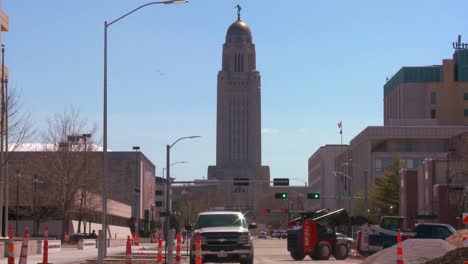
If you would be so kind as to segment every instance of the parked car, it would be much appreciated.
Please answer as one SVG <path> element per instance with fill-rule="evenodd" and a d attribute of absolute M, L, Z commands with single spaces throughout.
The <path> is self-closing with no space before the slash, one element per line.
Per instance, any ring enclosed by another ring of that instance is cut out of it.
<path fill-rule="evenodd" d="M 278 238 L 287 239 L 287 230 L 281 230 L 280 233 L 280 237 Z"/>
<path fill-rule="evenodd" d="M 74 233 L 69 236 L 69 240 L 74 242 L 78 242 L 81 239 L 86 239 L 90 236 L 88 234 L 84 233 Z"/>
<path fill-rule="evenodd" d="M 354 242 L 354 239 L 349 237 L 342 233 L 338 233 L 337 231 L 336 236 L 337 241 L 338 241 L 342 242 L 346 244 L 348 249 L 350 249 Z"/>
<path fill-rule="evenodd" d="M 445 239 L 455 233 L 456 231 L 452 226 L 448 224 L 430 223 L 422 223 L 420 224 L 416 224 L 413 230 L 415 234 L 414 238 L 428 238 L 441 239 Z"/>
<path fill-rule="evenodd" d="M 267 239 L 267 233 L 264 231 L 260 231 L 258 237 L 260 239 Z"/>
<path fill-rule="evenodd" d="M 271 237 L 274 238 L 280 238 L 280 230 L 273 230 L 271 234 Z"/>

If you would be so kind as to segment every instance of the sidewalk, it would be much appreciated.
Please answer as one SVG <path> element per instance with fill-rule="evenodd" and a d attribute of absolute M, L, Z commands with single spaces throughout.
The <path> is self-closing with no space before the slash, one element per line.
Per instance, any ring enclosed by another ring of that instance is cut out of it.
<path fill-rule="evenodd" d="M 64 248 L 59 252 L 49 253 L 49 263 L 57 264 L 76 263 L 80 263 L 84 262 L 89 259 L 97 258 L 98 254 L 97 249 L 93 249 L 79 250 L 75 248 Z M 119 247 L 114 247 L 108 248 L 108 256 L 121 254 L 125 254 L 126 246 L 121 246 Z M 29 264 L 42 263 L 42 255 L 34 255 L 30 256 L 29 255 L 27 260 Z M 0 260 L 0 264 L 7 264 L 9 259 L 5 257 L 5 258 Z M 15 263 L 19 263 L 18 262 L 19 257 L 15 258 Z"/>

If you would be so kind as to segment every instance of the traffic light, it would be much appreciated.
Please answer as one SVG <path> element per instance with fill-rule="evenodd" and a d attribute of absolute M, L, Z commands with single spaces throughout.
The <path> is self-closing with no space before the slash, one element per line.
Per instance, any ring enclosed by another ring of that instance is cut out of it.
<path fill-rule="evenodd" d="M 281 213 L 284 213 L 282 214 L 287 213 L 287 209 L 283 209 L 285 208 L 281 209 Z"/>
<path fill-rule="evenodd" d="M 263 212 L 265 213 L 269 213 L 272 211 L 269 209 L 264 209 Z"/>
<path fill-rule="evenodd" d="M 275 193 L 275 198 L 278 199 L 287 199 L 287 195 L 288 197 L 287 193 Z"/>
<path fill-rule="evenodd" d="M 320 198 L 320 194 L 318 193 L 308 193 L 307 196 L 308 199 L 318 199 Z"/>

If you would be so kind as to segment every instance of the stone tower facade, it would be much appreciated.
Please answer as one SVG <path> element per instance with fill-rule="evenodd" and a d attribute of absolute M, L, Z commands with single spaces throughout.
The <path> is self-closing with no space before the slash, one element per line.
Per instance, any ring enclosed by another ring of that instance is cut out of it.
<path fill-rule="evenodd" d="M 217 85 L 217 127 L 216 166 L 208 167 L 208 179 L 231 180 L 238 178 L 249 179 L 249 186 L 236 186 L 231 183 L 221 184 L 226 191 L 224 202 L 224 207 L 249 211 L 254 210 L 257 190 L 263 186 L 268 185 L 269 175 L 269 168 L 261 165 L 261 81 L 260 74 L 256 67 L 256 58 L 255 49 L 250 28 L 246 23 L 239 19 L 230 26 L 227 32 L 222 54 L 222 69 L 218 72 Z"/>

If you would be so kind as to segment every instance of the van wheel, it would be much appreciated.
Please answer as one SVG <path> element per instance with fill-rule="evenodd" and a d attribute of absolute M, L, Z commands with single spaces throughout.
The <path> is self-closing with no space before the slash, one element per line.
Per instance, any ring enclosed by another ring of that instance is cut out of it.
<path fill-rule="evenodd" d="M 302 260 L 305 258 L 305 254 L 303 252 L 291 251 L 291 253 L 290 254 L 293 259 L 297 261 Z"/>
<path fill-rule="evenodd" d="M 334 257 L 338 260 L 344 260 L 348 257 L 349 249 L 345 244 L 336 244 L 335 247 L 334 253 Z"/>

